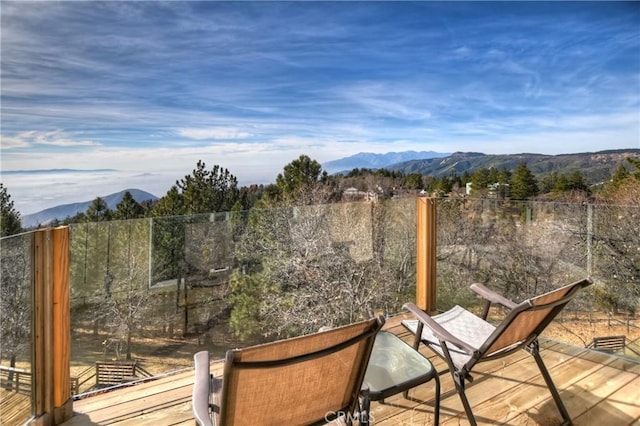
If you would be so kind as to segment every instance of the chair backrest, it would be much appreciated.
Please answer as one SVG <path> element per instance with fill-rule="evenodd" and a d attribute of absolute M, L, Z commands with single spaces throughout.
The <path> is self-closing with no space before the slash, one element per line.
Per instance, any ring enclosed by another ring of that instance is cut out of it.
<path fill-rule="evenodd" d="M 376 334 L 385 322 L 382 318 L 369 320 L 313 334 L 238 350 L 228 350 L 225 365 L 220 412 L 220 424 L 307 424 L 326 421 L 340 414 L 352 413 L 355 409 Z"/>
<path fill-rule="evenodd" d="M 504 352 L 509 353 L 526 345 L 536 339 L 561 310 L 576 294 L 578 290 L 592 284 L 589 279 L 583 279 L 536 297 L 524 301 L 513 308 L 503 321 L 495 330 L 479 350 L 480 358 L 486 358 L 499 355 Z"/>

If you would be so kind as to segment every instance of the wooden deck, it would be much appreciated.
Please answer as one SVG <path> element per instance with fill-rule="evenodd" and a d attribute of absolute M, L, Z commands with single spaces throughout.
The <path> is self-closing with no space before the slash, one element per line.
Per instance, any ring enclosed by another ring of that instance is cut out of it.
<path fill-rule="evenodd" d="M 543 345 L 542 356 L 576 425 L 640 425 L 640 364 L 597 352 L 553 342 L 547 342 Z M 530 425 L 559 425 L 560 417 L 533 359 L 524 350 L 511 356 L 482 364 L 472 384 L 468 386 L 467 394 L 479 424 Z M 64 426 L 97 425 L 194 425 L 190 404 L 193 372 L 189 370 L 170 376 L 79 400 L 74 402 L 74 417 Z M 434 388 L 431 382 L 411 390 L 408 400 L 399 395 L 380 403 L 372 403 L 372 417 L 375 425 L 413 425 L 432 424 Z M 449 372 L 442 374 L 441 425 L 468 424 L 460 401 L 455 391 Z M 410 336 L 400 324 L 401 315 L 388 320 L 385 328 L 408 340 Z M 444 370 L 445 366 L 441 359 L 430 356 L 438 371 Z M 214 374 L 222 371 L 222 361 L 211 364 Z"/>

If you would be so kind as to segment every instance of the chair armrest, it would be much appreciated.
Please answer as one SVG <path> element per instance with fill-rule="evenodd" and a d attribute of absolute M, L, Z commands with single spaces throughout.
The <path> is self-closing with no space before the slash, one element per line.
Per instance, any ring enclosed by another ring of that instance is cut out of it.
<path fill-rule="evenodd" d="M 413 303 L 407 303 L 402 306 L 413 314 L 418 320 L 431 330 L 438 339 L 452 344 L 466 351 L 470 354 L 474 353 L 477 349 L 453 335 L 444 328 L 425 312 Z"/>
<path fill-rule="evenodd" d="M 509 309 L 514 309 L 518 304 L 504 297 L 498 293 L 488 288 L 480 283 L 475 283 L 470 286 L 470 289 L 488 301 L 499 304 Z"/>
<path fill-rule="evenodd" d="M 210 402 L 210 391 L 211 380 L 209 355 L 207 351 L 202 351 L 194 354 L 195 367 L 194 384 L 192 394 L 192 407 L 195 420 L 201 426 L 214 426 L 211 418 L 209 400 Z"/>

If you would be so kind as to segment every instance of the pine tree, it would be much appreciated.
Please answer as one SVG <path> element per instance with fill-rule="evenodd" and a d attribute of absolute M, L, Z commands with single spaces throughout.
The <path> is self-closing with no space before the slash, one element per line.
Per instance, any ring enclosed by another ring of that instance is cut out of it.
<path fill-rule="evenodd" d="M 640 180 L 640 158 L 635 158 L 627 157 L 627 161 L 633 166 L 635 167 L 635 170 L 632 175 L 636 180 Z"/>
<path fill-rule="evenodd" d="M 104 199 L 100 197 L 98 197 L 92 201 L 92 203 L 86 213 L 86 217 L 89 222 L 94 222 L 107 221 L 111 219 L 111 213 L 112 213 Z"/>
<path fill-rule="evenodd" d="M 285 195 L 296 194 L 298 191 L 311 189 L 318 181 L 321 174 L 321 165 L 316 161 L 305 155 L 301 155 L 299 158 L 286 165 L 283 172 L 277 176 L 276 183 L 281 193 Z"/>
<path fill-rule="evenodd" d="M 570 185 L 568 180 L 566 176 L 563 174 L 558 176 L 557 176 L 553 189 L 554 192 L 564 192 L 570 189 Z"/>
<path fill-rule="evenodd" d="M 590 192 L 589 186 L 587 181 L 578 170 L 572 172 L 567 179 L 569 188 L 571 190 L 577 191 Z"/>
<path fill-rule="evenodd" d="M 472 195 L 481 197 L 487 194 L 487 188 L 491 183 L 491 173 L 489 169 L 483 167 L 483 168 L 478 169 L 473 173 L 471 177 L 472 187 Z"/>
<path fill-rule="evenodd" d="M 133 197 L 129 191 L 126 191 L 122 199 L 116 206 L 115 218 L 123 220 L 141 218 L 144 214 L 144 209 Z"/>
<path fill-rule="evenodd" d="M 422 175 L 419 173 L 410 173 L 406 178 L 404 184 L 405 188 L 410 189 L 422 189 L 423 187 L 423 182 Z"/>
<path fill-rule="evenodd" d="M 290 203 L 300 205 L 323 204 L 331 200 L 334 192 L 328 178 L 327 174 L 323 172 L 320 163 L 305 155 L 301 155 L 298 159 L 294 160 L 285 166 L 283 172 L 277 175 L 276 180 L 276 192 L 269 191 L 265 191 L 263 201 L 267 203 L 272 202 L 280 203 L 278 202 Z"/>
<path fill-rule="evenodd" d="M 180 190 L 184 201 L 185 213 L 189 214 L 206 213 L 224 211 L 230 211 L 232 207 L 238 199 L 239 195 L 237 178 L 226 169 L 216 165 L 209 171 L 203 161 L 198 161 L 197 165 L 191 175 L 187 175 L 181 180 L 176 182 L 176 186 Z"/>
<path fill-rule="evenodd" d="M 1 182 L 0 185 L 0 207 L 1 211 L 0 224 L 0 236 L 3 237 L 20 233 L 22 230 L 20 215 L 15 209 L 11 197 L 6 188 Z"/>
<path fill-rule="evenodd" d="M 173 185 L 166 194 L 166 195 L 159 199 L 152 210 L 152 216 L 156 217 L 185 215 L 184 200 L 176 185 Z"/>
<path fill-rule="evenodd" d="M 621 163 L 615 171 L 612 177 L 612 181 L 611 181 L 614 187 L 617 187 L 620 183 L 626 179 L 631 175 L 630 173 L 623 164 L 622 165 Z"/>
<path fill-rule="evenodd" d="M 512 178 L 510 192 L 512 198 L 517 199 L 527 199 L 538 194 L 538 186 L 536 178 L 523 160 L 515 169 Z"/>

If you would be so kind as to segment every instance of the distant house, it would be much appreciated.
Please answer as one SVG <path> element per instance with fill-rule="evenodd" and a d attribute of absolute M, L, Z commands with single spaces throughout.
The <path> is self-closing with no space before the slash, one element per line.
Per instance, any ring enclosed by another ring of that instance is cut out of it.
<path fill-rule="evenodd" d="M 360 192 L 357 188 L 353 187 L 351 187 L 344 190 L 343 195 L 343 196 L 348 197 L 358 197 Z"/>
<path fill-rule="evenodd" d="M 361 191 L 354 187 L 346 188 L 343 192 L 343 199 L 346 201 L 355 201 L 363 199 L 366 197 L 366 193 L 362 191 Z"/>
<path fill-rule="evenodd" d="M 488 185 L 486 189 L 486 196 L 489 198 L 497 198 L 500 197 L 501 199 L 508 190 L 509 184 L 501 183 L 497 182 Z M 472 186 L 472 182 L 468 182 L 466 185 L 466 195 L 471 195 L 473 190 Z"/>

